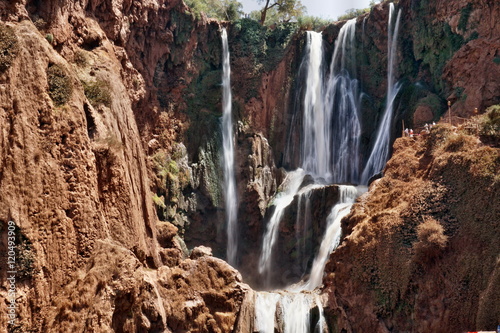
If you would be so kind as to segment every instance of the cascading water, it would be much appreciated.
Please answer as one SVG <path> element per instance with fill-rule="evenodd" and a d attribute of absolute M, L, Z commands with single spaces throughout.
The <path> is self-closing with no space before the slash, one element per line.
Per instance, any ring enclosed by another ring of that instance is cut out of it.
<path fill-rule="evenodd" d="M 387 160 L 392 118 L 392 105 L 399 88 L 394 83 L 393 69 L 400 14 L 398 14 L 394 30 L 392 26 L 393 4 L 391 4 L 389 18 L 389 63 L 387 105 L 377 136 L 376 142 L 367 166 L 361 175 L 360 143 L 359 139 L 361 135 L 360 114 L 361 94 L 356 76 L 355 19 L 349 21 L 341 28 L 335 46 L 326 83 L 323 83 L 323 67 L 322 34 L 307 32 L 306 56 L 300 68 L 306 68 L 306 84 L 303 102 L 303 111 L 301 144 L 300 148 L 301 168 L 288 174 L 284 190 L 274 201 L 275 209 L 267 227 L 258 269 L 262 274 L 271 268 L 271 253 L 278 236 L 278 227 L 284 211 L 293 200 L 294 196 L 298 195 L 298 215 L 295 223 L 297 264 L 305 268 L 304 237 L 298 230 L 307 230 L 310 223 L 308 219 L 310 191 L 321 186 L 325 183 L 366 183 L 374 171 L 378 172 Z M 315 333 L 326 332 L 321 301 L 317 291 L 322 282 L 325 266 L 330 254 L 339 244 L 341 235 L 341 221 L 349 212 L 357 196 L 366 190 L 365 186 L 338 185 L 339 199 L 327 218 L 326 230 L 307 280 L 290 286 L 285 290 L 273 292 L 257 292 L 255 307 L 256 311 L 255 324 L 257 331 L 263 333 L 279 331 L 286 333 Z M 307 174 L 312 175 L 315 183 L 300 188 Z M 312 324 L 311 309 L 318 308 L 318 319 Z"/>
<path fill-rule="evenodd" d="M 399 85 L 394 83 L 394 66 L 396 55 L 396 46 L 401 12 L 399 9 L 394 28 L 392 28 L 393 22 L 394 3 L 390 3 L 388 29 L 388 58 L 387 93 L 386 106 L 382 120 L 377 131 L 375 143 L 362 175 L 362 183 L 367 184 L 370 178 L 374 175 L 382 171 L 388 158 L 390 145 L 394 101 L 396 96 L 399 91 Z"/>
<path fill-rule="evenodd" d="M 310 275 L 308 281 L 304 284 L 303 288 L 307 290 L 313 290 L 321 285 L 325 266 L 329 255 L 339 244 L 341 235 L 341 221 L 349 212 L 360 192 L 364 192 L 367 188 L 359 186 L 358 188 L 353 186 L 341 185 L 339 188 L 339 202 L 332 208 L 331 212 L 327 218 L 327 229 L 321 243 L 319 251 L 314 260 Z"/>
<path fill-rule="evenodd" d="M 304 99 L 303 130 L 301 154 L 302 168 L 291 173 L 286 177 L 290 179 L 283 192 L 272 202 L 276 207 L 267 225 L 259 261 L 259 274 L 264 275 L 268 274 L 272 258 L 272 250 L 277 239 L 277 233 L 279 224 L 284 211 L 293 200 L 298 191 L 306 173 L 319 177 L 329 177 L 329 165 L 330 157 L 328 146 L 329 141 L 328 137 L 329 133 L 327 121 L 322 99 L 322 62 L 323 58 L 322 49 L 322 35 L 319 33 L 307 31 L 306 56 L 302 63 L 307 66 L 306 89 Z"/>
<path fill-rule="evenodd" d="M 359 115 L 360 95 L 358 87 L 358 80 L 352 78 L 356 73 L 354 40 L 355 34 L 355 19 L 348 21 L 340 30 L 332 58 L 328 80 L 324 85 L 323 70 L 323 55 L 322 34 L 311 31 L 307 32 L 307 40 L 304 59 L 301 66 L 306 69 L 305 84 L 305 90 L 303 102 L 303 113 L 301 151 L 301 168 L 308 174 L 313 175 L 317 182 L 355 183 L 359 181 L 359 148 L 360 126 Z M 272 250 L 277 239 L 276 235 L 283 212 L 292 201 L 300 188 L 287 188 L 286 193 L 288 200 L 275 201 L 276 208 L 268 223 L 261 253 L 259 271 L 263 275 L 271 265 Z"/>
<path fill-rule="evenodd" d="M 323 186 L 325 181 L 329 182 L 333 179 L 345 182 L 354 180 L 358 175 L 358 140 L 360 129 L 358 115 L 359 95 L 356 80 L 351 79 L 350 72 L 354 75 L 355 67 L 348 59 L 354 55 L 354 19 L 342 28 L 335 49 L 329 79 L 326 86 L 323 82 L 323 68 L 322 35 L 314 32 L 307 32 L 306 55 L 302 64 L 306 69 L 306 87 L 303 103 L 303 121 L 301 151 L 301 168 L 289 173 L 284 184 L 284 189 L 273 202 L 275 209 L 266 229 L 259 265 L 260 274 L 268 272 L 271 266 L 272 251 L 278 235 L 278 227 L 284 211 L 293 200 L 294 196 L 298 195 L 298 211 L 296 223 L 297 255 L 297 264 L 305 269 L 304 238 L 297 230 L 308 230 L 310 205 L 309 200 L 311 191 Z M 327 230 L 320 248 L 320 252 L 313 264 L 313 270 L 308 281 L 291 286 L 286 291 L 276 292 L 258 292 L 256 298 L 256 328 L 260 333 L 274 332 L 276 327 L 282 323 L 278 330 L 287 333 L 306 333 L 311 331 L 311 308 L 317 307 L 319 317 L 312 332 L 323 332 L 325 323 L 321 302 L 317 294 L 313 290 L 321 284 L 324 267 L 329 254 L 338 243 L 335 238 L 340 239 L 340 221 L 348 212 L 358 193 L 354 186 L 339 186 L 339 203 L 333 207 L 327 221 Z M 315 183 L 301 188 L 306 173 L 314 177 Z M 347 159 L 346 164 L 332 160 L 332 151 L 340 159 Z M 275 313 L 279 313 L 281 320 L 275 321 Z M 350 169 L 348 167 L 354 160 L 356 165 Z M 350 155 L 355 155 L 355 159 L 348 159 Z M 340 133 L 334 133 L 333 129 L 337 129 Z"/>
<path fill-rule="evenodd" d="M 330 166 L 330 151 L 329 147 L 330 139 L 330 113 L 324 108 L 323 99 L 323 85 L 322 64 L 323 62 L 322 37 L 321 33 L 307 31 L 306 58 L 304 60 L 307 65 L 306 90 L 304 98 L 302 149 L 301 165 L 304 170 L 314 176 L 329 177 L 331 173 Z"/>
<path fill-rule="evenodd" d="M 227 33 L 224 27 L 221 34 L 223 50 L 223 75 L 222 79 L 223 97 L 222 103 L 223 107 L 222 127 L 223 149 L 224 181 L 225 203 L 225 209 L 227 228 L 227 260 L 232 265 L 236 265 L 237 250 L 238 246 L 237 235 L 237 197 L 234 170 L 234 150 L 232 116 L 232 99 L 230 77 L 231 73 L 230 64 L 230 55 L 229 51 Z"/>
<path fill-rule="evenodd" d="M 356 63 L 355 30 L 356 18 L 345 23 L 341 29 L 336 41 L 330 67 L 330 73 L 326 84 L 325 113 L 332 114 L 332 122 L 328 124 L 331 133 L 332 169 L 332 183 L 358 183 L 360 162 L 359 155 L 359 141 L 361 130 L 359 114 L 361 95 L 358 88 L 359 83 L 356 77 Z"/>
<path fill-rule="evenodd" d="M 284 211 L 286 207 L 290 204 L 297 193 L 303 180 L 305 173 L 303 169 L 298 169 L 289 173 L 288 173 L 284 183 L 285 190 L 277 195 L 273 203 L 276 206 L 273 214 L 267 225 L 266 233 L 263 240 L 263 244 L 260 258 L 259 259 L 259 273 L 264 274 L 268 272 L 271 266 L 271 258 L 272 250 L 276 241 L 278 233 L 278 227 Z"/>

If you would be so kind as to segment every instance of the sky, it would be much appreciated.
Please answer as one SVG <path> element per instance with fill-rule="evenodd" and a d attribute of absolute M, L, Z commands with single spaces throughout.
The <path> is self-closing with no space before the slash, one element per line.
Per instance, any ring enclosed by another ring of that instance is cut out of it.
<path fill-rule="evenodd" d="M 307 9 L 307 15 L 321 17 L 327 19 L 331 19 L 335 20 L 339 16 L 344 14 L 348 9 L 355 8 L 368 8 L 370 0 L 301 0 L 301 2 Z M 254 10 L 259 10 L 263 7 L 263 3 L 259 4 L 256 0 L 239 0 L 243 5 L 243 10 L 245 13 L 249 13 Z"/>

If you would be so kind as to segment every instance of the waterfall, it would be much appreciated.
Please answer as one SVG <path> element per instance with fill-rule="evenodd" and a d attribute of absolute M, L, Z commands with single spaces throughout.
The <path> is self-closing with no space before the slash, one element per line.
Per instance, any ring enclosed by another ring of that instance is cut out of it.
<path fill-rule="evenodd" d="M 281 291 L 279 292 L 257 292 L 255 304 L 255 319 L 254 321 L 255 331 L 261 333 L 273 333 L 277 331 L 285 333 L 323 333 L 323 329 L 325 324 L 325 320 L 319 295 L 310 292 L 294 291 Z M 318 318 L 311 332 L 311 311 L 314 306 L 318 309 Z"/>
<path fill-rule="evenodd" d="M 400 20 L 401 11 L 399 9 L 394 29 L 392 28 L 393 20 L 394 4 L 390 3 L 388 27 L 388 64 L 387 87 L 386 107 L 384 111 L 383 117 L 377 131 L 375 143 L 365 168 L 362 175 L 362 183 L 367 184 L 370 178 L 375 174 L 381 172 L 388 158 L 389 153 L 393 114 L 393 104 L 396 96 L 399 90 L 399 85 L 394 83 L 394 66 L 397 50 L 396 46 Z"/>
<path fill-rule="evenodd" d="M 256 296 L 255 305 L 255 327 L 257 332 L 262 333 L 275 333 L 275 316 L 276 312 L 277 304 L 281 296 L 280 294 L 276 293 L 262 292 L 258 292 Z"/>
<path fill-rule="evenodd" d="M 322 40 L 322 34 L 311 31 L 307 31 L 306 57 L 304 60 L 307 69 L 306 88 L 304 99 L 303 110 L 302 158 L 301 159 L 302 168 L 313 175 L 323 177 L 329 177 L 331 173 L 330 162 L 330 151 L 329 147 L 330 139 L 330 132 L 329 128 L 330 120 L 330 113 L 325 110 L 323 103 L 323 84 L 322 65 L 323 61 Z"/>
<path fill-rule="evenodd" d="M 322 35 L 318 33 L 308 31 L 304 59 L 300 67 L 304 72 L 305 89 L 300 91 L 304 99 L 300 102 L 303 109 L 300 151 L 300 168 L 288 174 L 281 191 L 273 201 L 274 211 L 267 225 L 259 265 L 259 273 L 268 272 L 271 268 L 272 249 L 277 241 L 279 225 L 285 210 L 297 195 L 298 204 L 295 225 L 295 262 L 302 267 L 307 267 L 305 236 L 300 230 L 307 232 L 310 223 L 308 216 L 312 206 L 310 202 L 311 190 L 332 183 L 367 183 L 369 177 L 383 168 L 388 156 L 394 99 L 400 87 L 394 83 L 394 66 L 396 55 L 396 44 L 401 12 L 393 19 L 394 6 L 391 2 L 389 17 L 388 50 L 388 85 L 386 105 L 371 154 L 364 169 L 360 158 L 361 116 L 361 93 L 356 71 L 355 19 L 347 21 L 340 31 L 336 41 L 328 73 L 324 75 Z M 331 252 L 339 245 L 341 237 L 341 221 L 350 211 L 358 195 L 367 190 L 366 186 L 338 185 L 339 200 L 331 209 L 326 222 L 326 229 L 313 263 L 308 279 L 288 287 L 284 290 L 269 292 L 257 292 L 255 307 L 255 326 L 258 332 L 311 333 L 327 332 L 323 309 L 318 287 L 322 284 L 324 270 Z M 313 176 L 313 184 L 302 186 L 307 174 Z M 288 151 L 295 151 L 295 147 L 288 147 Z"/>
<path fill-rule="evenodd" d="M 305 173 L 303 169 L 298 169 L 288 174 L 283 184 L 284 190 L 277 195 L 273 202 L 275 209 L 267 225 L 266 232 L 263 240 L 263 244 L 260 258 L 259 259 L 259 273 L 264 274 L 268 272 L 271 266 L 271 260 L 272 250 L 277 239 L 279 223 L 286 208 L 292 202 L 294 197 L 297 193 L 303 180 Z"/>
<path fill-rule="evenodd" d="M 340 243 L 341 231 L 341 220 L 349 213 L 352 206 L 360 191 L 365 191 L 366 187 L 358 187 L 343 185 L 339 186 L 339 202 L 332 208 L 331 212 L 327 218 L 327 228 L 323 239 L 321 243 L 319 251 L 314 260 L 310 275 L 308 281 L 304 284 L 304 289 L 313 290 L 321 285 L 325 266 L 330 254 Z"/>
<path fill-rule="evenodd" d="M 224 182 L 225 204 L 225 209 L 227 228 L 227 260 L 232 265 L 236 265 L 236 260 L 238 243 L 237 216 L 237 196 L 234 171 L 234 150 L 232 116 L 232 101 L 230 77 L 231 73 L 230 64 L 230 57 L 228 43 L 227 33 L 224 27 L 221 34 L 223 50 L 223 75 L 222 80 L 223 96 L 222 103 L 223 107 L 222 128 L 223 148 Z"/>
<path fill-rule="evenodd" d="M 332 181 L 336 183 L 358 183 L 360 162 L 359 155 L 359 141 L 361 130 L 359 115 L 361 95 L 358 88 L 359 83 L 356 77 L 356 61 L 355 30 L 356 18 L 345 23 L 341 29 L 337 38 L 330 66 L 330 72 L 326 87 L 325 103 L 327 112 L 332 115 L 331 131 L 332 147 Z"/>
<path fill-rule="evenodd" d="M 308 30 L 305 57 L 301 66 L 306 66 L 306 90 L 303 103 L 303 122 L 301 156 L 302 167 L 292 172 L 287 175 L 288 182 L 284 182 L 284 191 L 277 196 L 273 203 L 275 209 L 267 225 L 259 261 L 259 274 L 267 274 L 271 266 L 272 250 L 277 239 L 279 225 L 284 211 L 293 200 L 299 189 L 306 172 L 318 177 L 328 177 L 330 172 L 329 143 L 328 117 L 323 106 L 323 93 L 322 64 L 323 60 L 322 43 L 322 35 Z"/>
<path fill-rule="evenodd" d="M 301 143 L 300 151 L 302 172 L 313 175 L 316 183 L 355 183 L 359 182 L 359 139 L 361 131 L 360 121 L 358 116 L 361 96 L 358 88 L 359 84 L 355 78 L 356 72 L 355 24 L 357 20 L 351 19 L 341 29 L 338 36 L 332 57 L 329 74 L 326 83 L 323 73 L 323 43 L 322 34 L 311 31 L 307 32 L 305 55 L 300 67 L 305 71 L 305 90 L 301 104 L 303 109 Z M 271 266 L 272 250 L 277 239 L 278 229 L 283 213 L 300 189 L 300 183 L 305 174 L 292 173 L 290 177 L 298 177 L 296 182 L 288 182 L 295 187 L 288 187 L 273 203 L 275 209 L 267 225 L 259 262 L 259 272 L 263 275 Z M 303 267 L 304 258 L 300 258 L 300 248 L 297 263 Z M 306 209 L 308 205 L 308 197 L 300 197 L 300 203 L 304 198 Z M 298 214 L 297 225 L 301 222 Z M 307 215 L 302 222 L 307 223 Z M 304 235 L 297 235 L 297 238 L 304 237 Z"/>

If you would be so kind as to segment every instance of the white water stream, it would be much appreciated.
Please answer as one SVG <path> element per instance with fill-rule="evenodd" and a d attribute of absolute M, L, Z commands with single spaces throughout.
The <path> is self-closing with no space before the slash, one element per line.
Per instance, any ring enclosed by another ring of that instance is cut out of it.
<path fill-rule="evenodd" d="M 388 62 L 387 91 L 386 106 L 381 123 L 380 123 L 377 131 L 375 143 L 362 175 L 361 183 L 367 184 L 370 178 L 374 175 L 382 171 L 389 156 L 390 142 L 392 130 L 392 126 L 394 103 L 396 96 L 399 91 L 399 85 L 394 82 L 394 68 L 397 50 L 397 40 L 400 22 L 401 9 L 398 13 L 396 20 L 394 29 L 393 26 L 393 20 L 394 4 L 390 3 L 389 19 L 388 26 Z"/>
<path fill-rule="evenodd" d="M 230 56 L 226 29 L 223 27 L 221 35 L 223 48 L 223 75 L 222 79 L 223 97 L 223 113 L 222 122 L 223 154 L 224 176 L 225 209 L 227 230 L 227 259 L 229 263 L 234 266 L 236 265 L 238 245 L 237 210 L 238 205 L 234 171 L 234 139 L 232 119 L 232 103 L 231 84 L 230 77 L 231 73 L 230 64 Z"/>

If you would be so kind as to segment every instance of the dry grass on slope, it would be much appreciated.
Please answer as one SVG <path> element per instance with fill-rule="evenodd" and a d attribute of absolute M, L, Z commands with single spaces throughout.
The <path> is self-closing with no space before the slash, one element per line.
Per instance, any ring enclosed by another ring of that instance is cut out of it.
<path fill-rule="evenodd" d="M 497 257 L 500 252 L 500 181 L 500 149 L 489 141 L 483 143 L 477 134 L 481 129 L 474 121 L 457 128 L 445 124 L 434 127 L 429 135 L 412 138 L 400 138 L 395 143 L 393 156 L 387 164 L 384 177 L 372 184 L 369 192 L 362 196 L 351 213 L 343 222 L 344 242 L 333 254 L 327 268 L 327 290 L 336 294 L 335 301 L 343 310 L 333 310 L 338 319 L 345 310 L 345 318 L 337 321 L 364 318 L 349 324 L 354 331 L 377 331 L 381 324 L 386 329 L 406 330 L 418 332 L 490 329 L 499 318 L 494 317 L 500 312 L 500 301 L 491 290 L 499 290 Z"/>

